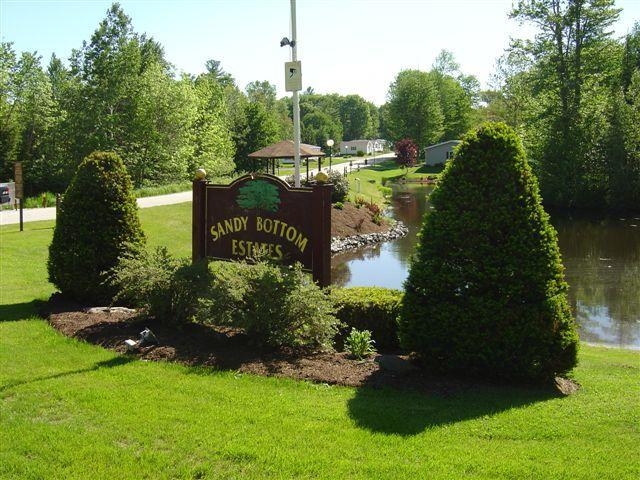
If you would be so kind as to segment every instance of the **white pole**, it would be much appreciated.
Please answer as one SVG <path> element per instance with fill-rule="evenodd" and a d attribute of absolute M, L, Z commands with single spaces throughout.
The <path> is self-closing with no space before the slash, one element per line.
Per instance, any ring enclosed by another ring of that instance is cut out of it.
<path fill-rule="evenodd" d="M 294 89 L 292 98 L 293 100 L 294 146 L 294 181 L 295 187 L 300 187 L 300 112 L 298 91 Z M 298 45 L 296 26 L 296 0 L 290 0 L 291 10 L 291 18 L 292 54 L 292 61 L 297 61 L 297 43 Z"/>

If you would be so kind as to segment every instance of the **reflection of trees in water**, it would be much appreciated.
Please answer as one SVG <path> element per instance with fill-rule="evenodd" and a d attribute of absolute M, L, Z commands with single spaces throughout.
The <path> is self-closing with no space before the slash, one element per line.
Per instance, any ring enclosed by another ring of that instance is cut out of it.
<path fill-rule="evenodd" d="M 566 272 L 566 279 L 570 286 L 569 297 L 580 325 L 581 336 L 588 341 L 640 346 L 640 220 L 615 218 L 607 219 L 554 214 L 551 219 L 559 234 L 559 243 Z M 414 252 L 416 237 L 429 206 L 426 197 L 433 188 L 404 185 L 394 189 L 392 216 L 404 222 L 410 230 L 408 235 L 394 241 L 383 253 L 397 259 L 406 268 L 410 256 Z M 357 260 L 376 260 L 382 250 L 379 246 L 341 254 L 332 259 L 333 284 L 344 285 L 351 281 L 351 273 L 347 262 Z"/>
<path fill-rule="evenodd" d="M 348 284 L 351 279 L 351 272 L 348 263 L 344 262 L 334 261 L 336 259 L 332 259 L 331 270 L 331 283 L 336 286 L 343 287 Z"/>
<path fill-rule="evenodd" d="M 362 261 L 375 259 L 380 256 L 381 245 L 377 245 L 356 250 L 345 252 L 334 256 L 331 261 L 331 283 L 335 285 L 342 286 L 346 285 L 351 279 L 351 272 L 349 268 L 349 262 L 356 260 Z"/>
<path fill-rule="evenodd" d="M 621 346 L 640 345 L 640 333 L 635 322 L 619 321 L 613 312 L 607 306 L 600 306 L 588 305 L 578 302 L 576 316 L 579 327 L 581 340 L 597 343 L 613 344 Z"/>
<path fill-rule="evenodd" d="M 429 209 L 428 197 L 433 190 L 434 186 L 417 186 L 399 185 L 394 187 L 394 193 L 392 201 L 393 213 L 394 218 L 401 221 L 409 228 L 409 232 L 406 236 L 396 240 L 394 243 L 394 252 L 397 252 L 397 257 L 403 265 L 408 265 L 408 261 L 410 257 L 414 252 L 417 239 L 417 235 L 422 225 L 425 214 Z"/>
<path fill-rule="evenodd" d="M 570 287 L 569 295 L 576 308 L 578 320 L 585 338 L 591 341 L 604 341 L 621 345 L 640 344 L 640 228 L 630 226 L 639 223 L 631 219 L 609 218 L 574 218 L 556 214 L 552 219 L 559 233 L 559 242 L 566 270 L 566 277 Z"/>

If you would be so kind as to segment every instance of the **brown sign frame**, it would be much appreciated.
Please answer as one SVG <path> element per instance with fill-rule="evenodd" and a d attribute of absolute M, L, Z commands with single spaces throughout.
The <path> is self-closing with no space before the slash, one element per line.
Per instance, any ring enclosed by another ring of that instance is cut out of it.
<path fill-rule="evenodd" d="M 300 262 L 304 269 L 311 272 L 315 281 L 322 287 L 330 285 L 331 201 L 332 185 L 319 183 L 311 187 L 294 188 L 273 174 L 249 174 L 241 177 L 227 185 L 213 184 L 203 180 L 194 180 L 193 185 L 192 230 L 192 261 L 208 258 L 220 260 L 239 260 L 264 255 L 287 264 Z"/>

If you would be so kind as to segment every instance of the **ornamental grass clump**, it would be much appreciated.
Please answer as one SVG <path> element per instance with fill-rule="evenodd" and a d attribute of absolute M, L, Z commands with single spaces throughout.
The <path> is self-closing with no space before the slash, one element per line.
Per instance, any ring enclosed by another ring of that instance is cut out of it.
<path fill-rule="evenodd" d="M 146 241 L 138 217 L 138 209 L 130 177 L 121 158 L 113 152 L 92 152 L 80 165 L 66 192 L 58 212 L 52 242 L 49 248 L 48 271 L 49 279 L 63 295 L 83 303 L 108 304 L 117 291 L 114 286 L 105 281 L 105 273 L 112 269 L 123 255 L 138 253 Z"/>
<path fill-rule="evenodd" d="M 429 198 L 434 210 L 426 216 L 406 283 L 399 332 L 402 346 L 416 353 L 424 365 L 437 371 L 489 378 L 546 381 L 569 372 L 576 364 L 578 341 L 575 324 L 567 300 L 567 292 L 556 234 L 542 205 L 537 182 L 526 160 L 521 142 L 513 130 L 504 124 L 487 124 L 465 137 L 442 175 L 439 185 Z"/>

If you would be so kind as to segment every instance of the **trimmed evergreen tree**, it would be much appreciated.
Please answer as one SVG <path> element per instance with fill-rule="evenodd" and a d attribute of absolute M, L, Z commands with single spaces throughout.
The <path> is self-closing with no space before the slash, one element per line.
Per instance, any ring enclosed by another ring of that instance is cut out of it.
<path fill-rule="evenodd" d="M 399 328 L 402 345 L 417 354 L 427 367 L 443 373 L 453 373 L 491 378 L 545 381 L 568 372 L 576 365 L 578 340 L 575 323 L 569 308 L 557 236 L 542 205 L 537 182 L 526 159 L 520 140 L 511 128 L 502 123 L 486 124 L 466 136 L 442 174 L 440 183 L 429 198 L 434 210 L 426 216 L 407 281 Z"/>
<path fill-rule="evenodd" d="M 92 152 L 79 166 L 74 177 L 67 190 L 57 216 L 56 225 L 49 251 L 48 267 L 49 279 L 65 296 L 84 303 L 103 304 L 110 302 L 114 294 L 113 287 L 106 283 L 104 274 L 116 265 L 119 257 L 127 253 L 134 253 L 146 242 L 137 213 L 137 206 L 130 177 L 120 157 L 113 152 Z"/>

